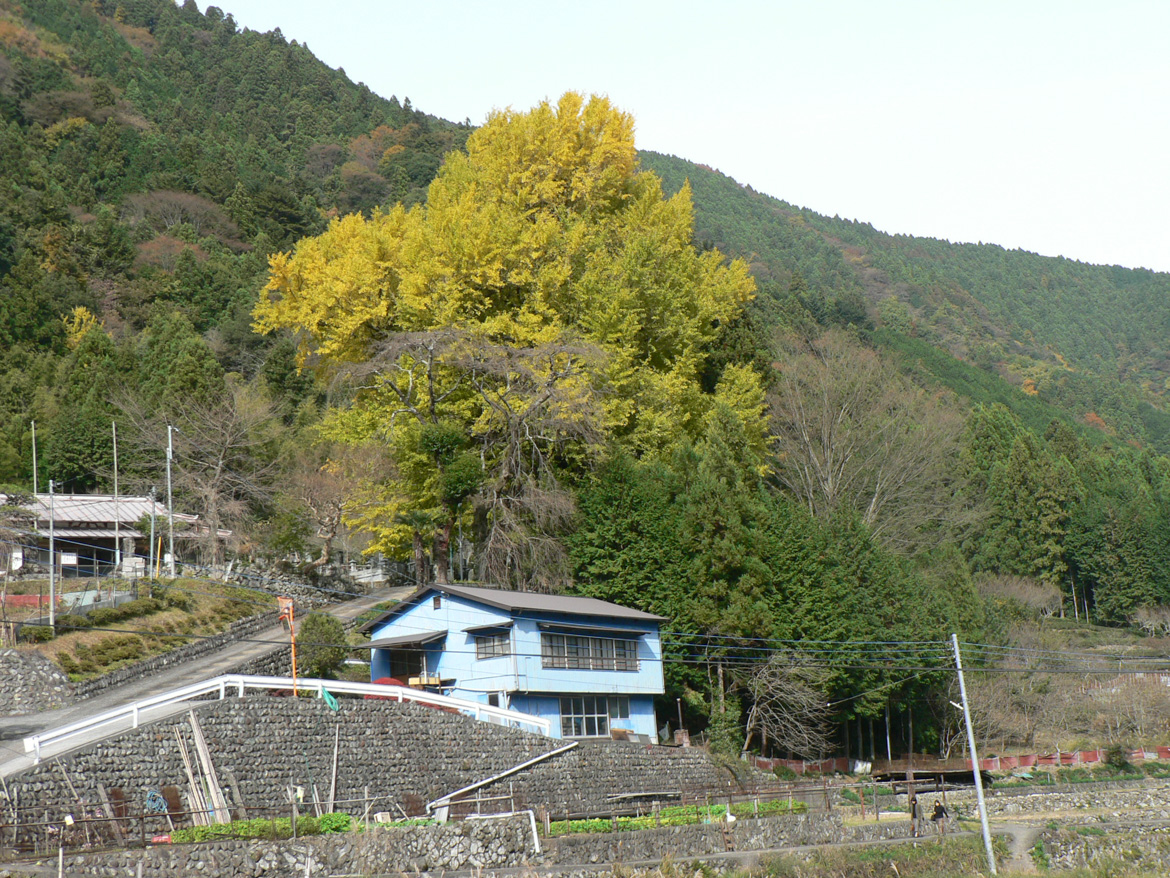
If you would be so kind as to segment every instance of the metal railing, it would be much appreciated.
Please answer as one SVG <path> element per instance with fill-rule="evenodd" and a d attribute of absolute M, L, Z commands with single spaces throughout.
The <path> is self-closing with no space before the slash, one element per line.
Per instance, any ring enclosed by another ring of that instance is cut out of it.
<path fill-rule="evenodd" d="M 216 694 L 223 700 L 230 691 L 242 698 L 247 690 L 270 691 L 293 690 L 293 679 L 289 677 L 242 675 L 222 675 L 211 679 L 172 690 L 95 715 L 61 727 L 24 738 L 25 753 L 33 753 L 35 762 L 40 762 L 43 748 L 81 736 L 87 736 L 78 746 L 97 736 L 93 734 L 104 727 L 130 718 L 132 728 L 137 728 L 146 711 L 184 703 Z M 399 686 L 310 678 L 298 678 L 295 690 L 312 692 L 322 699 L 325 693 L 370 696 L 401 703 L 407 701 L 461 713 L 477 720 L 528 730 L 549 737 L 552 724 L 547 719 L 499 707 Z"/>

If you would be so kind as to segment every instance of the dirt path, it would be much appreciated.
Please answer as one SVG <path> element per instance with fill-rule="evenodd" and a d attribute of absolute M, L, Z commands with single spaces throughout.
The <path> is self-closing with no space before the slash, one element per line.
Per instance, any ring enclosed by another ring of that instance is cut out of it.
<path fill-rule="evenodd" d="M 1011 858 L 1005 865 L 1005 871 L 1009 873 L 1033 873 L 1037 871 L 1031 855 L 1031 851 L 1035 844 L 1038 837 L 1043 830 L 1042 826 L 1020 824 L 998 823 L 993 828 L 993 833 L 1000 834 L 1009 834 L 1011 838 Z"/>

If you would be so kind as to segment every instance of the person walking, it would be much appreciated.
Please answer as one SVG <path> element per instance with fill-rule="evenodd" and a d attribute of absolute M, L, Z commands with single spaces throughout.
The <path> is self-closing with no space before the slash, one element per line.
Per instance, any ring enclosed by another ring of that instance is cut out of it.
<path fill-rule="evenodd" d="M 918 799 L 916 794 L 912 794 L 909 803 L 910 819 L 911 823 L 912 837 L 916 838 L 919 837 L 919 820 L 920 816 Z"/>
<path fill-rule="evenodd" d="M 939 836 L 945 835 L 945 829 L 946 821 L 949 817 L 947 810 L 940 800 L 936 799 L 935 801 L 931 819 L 934 823 Z"/>

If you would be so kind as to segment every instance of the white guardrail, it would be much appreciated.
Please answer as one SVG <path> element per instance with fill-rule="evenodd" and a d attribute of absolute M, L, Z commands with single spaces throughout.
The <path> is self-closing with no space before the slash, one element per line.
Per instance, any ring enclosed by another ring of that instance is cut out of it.
<path fill-rule="evenodd" d="M 40 761 L 42 748 L 82 736 L 90 735 L 103 727 L 130 718 L 132 728 L 138 728 L 143 713 L 151 709 L 186 703 L 213 693 L 223 700 L 230 693 L 242 698 L 248 690 L 293 690 L 292 677 L 237 675 L 222 675 L 113 709 L 64 726 L 24 738 L 25 753 L 34 753 L 36 763 Z M 550 721 L 536 716 L 490 705 L 399 686 L 308 678 L 297 678 L 296 691 L 314 692 L 321 699 L 325 693 L 370 696 L 400 702 L 408 701 L 443 709 L 454 710 L 478 720 L 524 729 L 550 737 Z"/>

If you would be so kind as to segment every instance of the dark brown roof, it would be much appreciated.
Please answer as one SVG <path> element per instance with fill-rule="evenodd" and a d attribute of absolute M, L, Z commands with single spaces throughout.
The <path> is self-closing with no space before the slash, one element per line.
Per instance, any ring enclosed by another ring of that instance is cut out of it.
<path fill-rule="evenodd" d="M 371 630 L 428 593 L 435 592 L 456 596 L 514 613 L 527 611 L 579 616 L 591 616 L 647 622 L 664 621 L 664 617 L 589 597 L 558 595 L 512 591 L 488 587 L 445 584 L 432 584 L 421 587 L 385 613 L 362 626 L 361 631 Z"/>
<path fill-rule="evenodd" d="M 407 646 L 419 646 L 436 641 L 447 636 L 448 631 L 438 631 L 420 632 L 375 640 L 360 644 L 355 648 L 359 649 L 374 648 L 387 648 Z"/>

